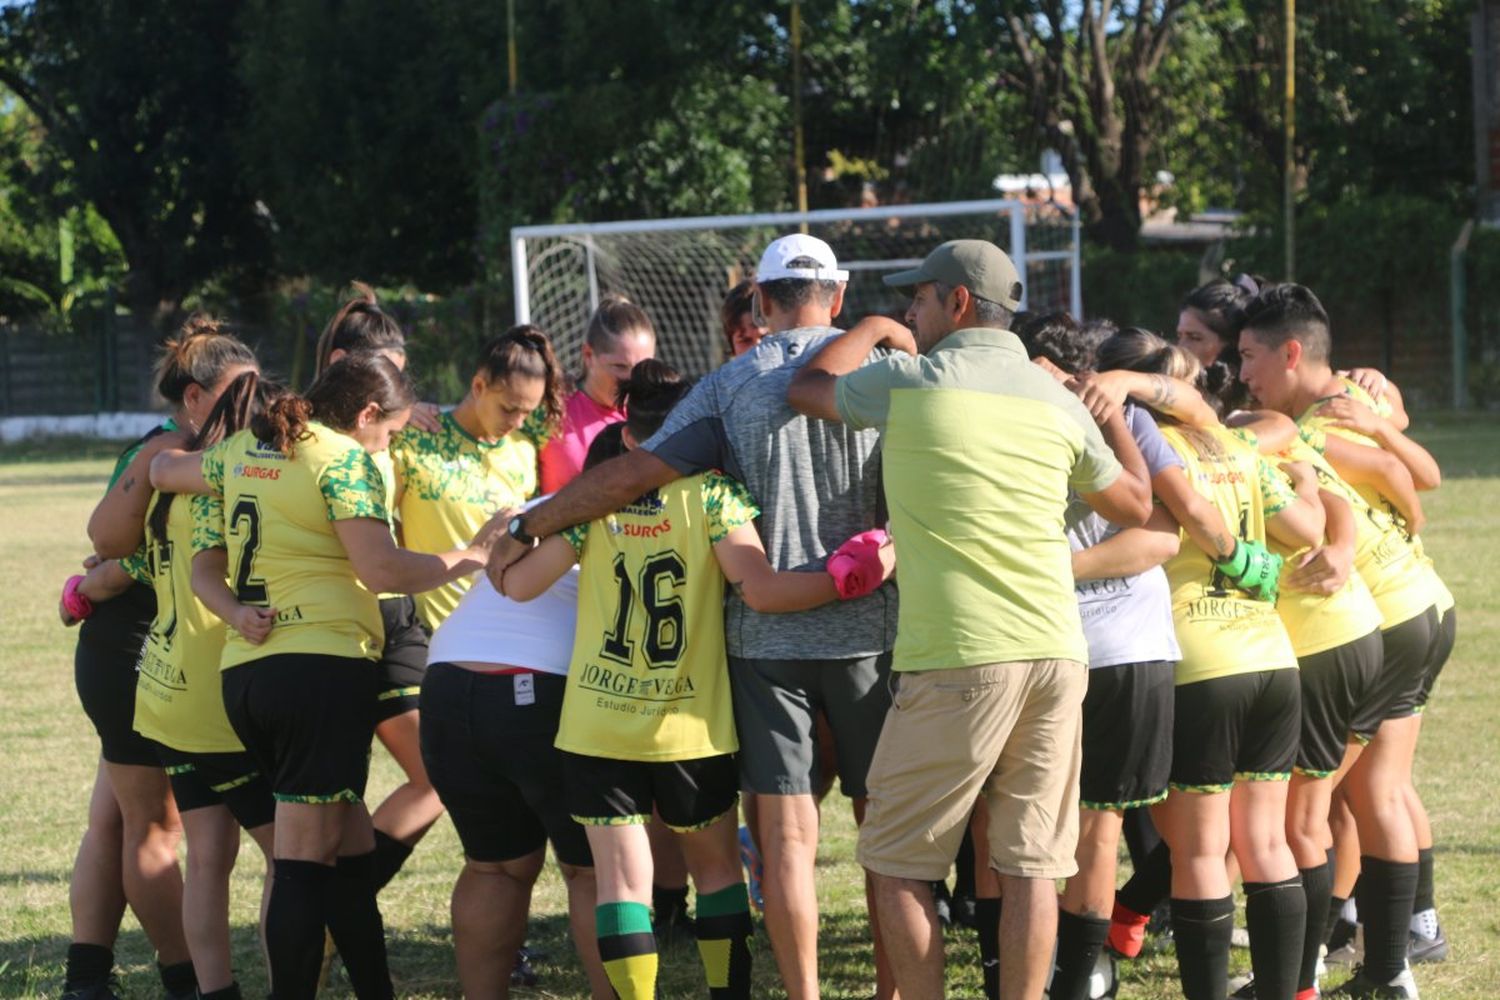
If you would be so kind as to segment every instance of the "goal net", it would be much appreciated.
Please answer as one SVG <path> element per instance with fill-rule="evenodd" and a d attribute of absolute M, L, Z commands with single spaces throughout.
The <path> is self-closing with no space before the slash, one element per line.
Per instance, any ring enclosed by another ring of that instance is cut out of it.
<path fill-rule="evenodd" d="M 658 334 L 658 356 L 687 374 L 701 374 L 729 358 L 718 315 L 724 296 L 739 281 L 752 277 L 761 252 L 772 239 L 801 228 L 828 242 L 850 276 L 841 321 L 851 321 L 872 313 L 903 315 L 908 299 L 882 283 L 882 275 L 916 265 L 937 244 L 955 238 L 981 238 L 1006 249 L 1024 277 L 1023 309 L 1081 311 L 1079 233 L 1075 217 L 1054 206 L 995 200 L 805 212 L 524 227 L 511 230 L 517 321 L 536 324 L 548 333 L 563 364 L 576 366 L 588 320 L 603 294 L 621 293 L 643 308 L 652 319 Z"/>

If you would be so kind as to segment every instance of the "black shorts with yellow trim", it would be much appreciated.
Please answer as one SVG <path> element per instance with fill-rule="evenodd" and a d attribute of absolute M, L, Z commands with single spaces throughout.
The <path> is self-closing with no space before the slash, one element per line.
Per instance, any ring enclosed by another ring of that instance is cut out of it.
<path fill-rule="evenodd" d="M 1308 777 L 1323 778 L 1332 775 L 1342 762 L 1348 741 L 1368 742 L 1380 725 L 1385 707 L 1378 686 L 1383 659 L 1383 641 L 1378 629 L 1361 638 L 1330 649 L 1298 658 L 1301 693 L 1301 735 L 1295 770 Z"/>
<path fill-rule="evenodd" d="M 381 598 L 379 602 L 385 637 L 378 668 L 378 685 L 376 713 L 376 724 L 417 709 L 428 657 L 429 633 L 418 615 L 413 598 L 407 594 L 395 597 Z"/>
<path fill-rule="evenodd" d="M 584 829 L 568 815 L 563 753 L 554 747 L 567 683 L 566 676 L 543 673 L 487 674 L 444 662 L 432 663 L 423 684 L 420 705 L 421 752 L 427 773 L 459 836 L 466 857 L 477 862 L 503 862 L 517 859 L 543 849 L 550 839 L 559 862 L 580 867 L 592 867 L 593 861 Z"/>
<path fill-rule="evenodd" d="M 1408 718 L 1418 712 L 1434 649 L 1434 642 L 1440 627 L 1438 612 L 1433 605 L 1417 616 L 1382 631 L 1383 649 L 1383 663 L 1376 685 L 1377 699 L 1384 707 L 1380 720 Z"/>
<path fill-rule="evenodd" d="M 1450 657 L 1456 644 L 1456 608 L 1449 608 L 1441 617 L 1434 640 L 1432 653 L 1427 664 L 1417 702 L 1417 712 L 1423 711 L 1429 701 L 1437 679 Z"/>
<path fill-rule="evenodd" d="M 1175 690 L 1173 749 L 1170 784 L 1174 791 L 1213 793 L 1230 790 L 1236 781 L 1289 780 L 1298 750 L 1300 731 L 1300 688 L 1297 670 L 1291 668 L 1230 675 L 1178 686 Z"/>
<path fill-rule="evenodd" d="M 737 806 L 739 785 L 738 769 L 732 753 L 689 760 L 654 762 L 628 761 L 564 752 L 564 766 L 568 784 L 569 811 L 574 819 L 585 826 L 646 824 L 655 812 L 668 827 L 679 832 L 691 832 L 708 827 Z"/>
<path fill-rule="evenodd" d="M 1174 705 L 1174 662 L 1153 661 L 1091 668 L 1088 673 L 1088 689 L 1083 703 L 1082 762 L 1080 776 L 1081 807 L 1093 810 L 1119 810 L 1153 804 L 1166 798 L 1171 767 Z"/>
<path fill-rule="evenodd" d="M 168 776 L 179 811 L 184 812 L 215 806 L 225 806 L 244 830 L 252 830 L 272 822 L 275 814 L 275 799 L 268 781 L 261 773 L 256 759 L 246 751 L 209 753 L 182 751 L 157 743 L 158 757 Z"/>
<path fill-rule="evenodd" d="M 371 743 L 375 727 L 376 671 L 372 660 L 308 653 L 273 654 L 229 668 L 221 674 L 225 709 L 233 729 L 268 779 L 276 801 L 315 804 L 362 801 L 368 776 Z"/>
<path fill-rule="evenodd" d="M 152 767 L 159 766 L 154 742 L 135 731 L 133 722 L 137 682 L 136 665 L 157 609 L 153 589 L 134 581 L 124 593 L 97 606 L 94 613 L 79 628 L 74 659 L 75 686 L 83 709 L 99 735 L 101 757 L 110 764 Z"/>

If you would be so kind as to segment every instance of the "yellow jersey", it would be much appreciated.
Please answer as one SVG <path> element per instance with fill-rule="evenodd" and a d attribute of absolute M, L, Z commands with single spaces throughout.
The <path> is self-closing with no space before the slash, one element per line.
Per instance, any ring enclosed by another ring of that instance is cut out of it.
<path fill-rule="evenodd" d="M 205 514 L 203 531 L 217 531 L 227 542 L 230 586 L 242 603 L 277 608 L 276 621 L 266 641 L 257 647 L 230 631 L 220 665 L 226 669 L 251 660 L 284 653 L 313 653 L 355 658 L 378 658 L 383 644 L 383 629 L 377 598 L 359 583 L 332 523 L 357 517 L 388 521 L 379 471 L 370 455 L 356 440 L 314 421 L 290 458 L 270 443 L 257 441 L 252 431 L 243 430 L 203 453 L 202 475 L 224 501 L 217 520 Z"/>
<path fill-rule="evenodd" d="M 537 491 L 537 450 L 531 439 L 518 430 L 497 442 L 482 442 L 465 431 L 449 412 L 443 415 L 436 433 L 408 426 L 392 439 L 390 453 L 401 497 L 399 511 L 404 546 L 416 552 L 439 553 L 468 545 L 480 528 L 497 512 L 508 507 L 519 507 Z M 424 623 L 433 631 L 454 609 L 473 581 L 468 576 L 414 597 Z"/>
<path fill-rule="evenodd" d="M 1372 485 L 1362 484 L 1354 488 L 1370 508 L 1383 512 L 1392 521 L 1415 552 L 1418 566 L 1427 582 L 1428 599 L 1420 611 L 1435 603 L 1441 615 L 1455 606 L 1454 597 L 1436 572 L 1433 562 L 1425 554 L 1420 538 L 1407 530 L 1406 521 L 1389 501 Z M 1317 414 L 1317 410 L 1329 397 L 1325 397 L 1314 402 L 1296 421 L 1308 440 L 1320 439 L 1330 433 L 1360 445 L 1379 448 L 1378 442 L 1351 429 L 1336 426 L 1331 418 Z M 1342 394 L 1368 407 L 1381 417 L 1389 417 L 1393 410 L 1388 402 L 1376 400 L 1350 379 L 1341 377 Z M 1415 616 L 1409 614 L 1394 621 L 1387 615 L 1386 628 Z"/>
<path fill-rule="evenodd" d="M 136 693 L 134 728 L 143 735 L 178 751 L 193 753 L 226 753 L 244 750 L 230 724 L 223 703 L 219 666 L 228 627 L 194 595 L 191 587 L 192 557 L 201 550 L 224 547 L 224 539 L 214 529 L 215 522 L 222 524 L 222 502 L 217 496 L 175 496 L 168 515 L 165 542 L 146 529 L 146 550 L 158 611 L 141 652 Z M 158 493 L 151 506 L 163 501 Z"/>
<path fill-rule="evenodd" d="M 737 747 L 724 636 L 724 579 L 711 547 L 736 527 L 751 522 L 760 512 L 744 486 L 715 471 L 684 478 L 643 496 L 613 515 L 564 532 L 580 557 L 578 615 L 573 652 L 556 746 L 573 753 L 623 760 L 648 761 L 688 760 L 735 752 Z"/>
<path fill-rule="evenodd" d="M 1284 559 L 1276 608 L 1299 659 L 1360 639 L 1383 626 L 1383 614 L 1358 570 L 1351 572 L 1342 587 L 1335 594 L 1325 595 L 1292 589 L 1287 582 L 1296 569 L 1298 560 L 1310 549 L 1304 547 L 1295 550 L 1269 537 L 1269 548 Z M 1354 492 L 1346 486 L 1340 490 L 1331 483 L 1342 483 L 1323 457 L 1299 438 L 1277 456 L 1279 461 L 1307 462 L 1314 470 L 1322 487 L 1348 500 L 1345 491 Z M 1356 564 L 1358 561 L 1360 508 L 1365 506 L 1362 502 L 1351 505 L 1356 522 Z"/>
<path fill-rule="evenodd" d="M 1255 599 L 1233 585 L 1184 531 L 1178 554 L 1165 565 L 1172 594 L 1174 620 L 1182 656 L 1176 668 L 1176 684 L 1181 685 L 1231 675 L 1297 667 L 1295 652 L 1273 604 Z M 1265 520 L 1294 502 L 1297 496 L 1285 478 L 1248 445 L 1226 429 L 1163 425 L 1160 429 L 1169 446 L 1184 460 L 1184 473 L 1193 489 L 1215 506 L 1227 525 L 1239 538 L 1260 542 L 1266 541 Z"/>

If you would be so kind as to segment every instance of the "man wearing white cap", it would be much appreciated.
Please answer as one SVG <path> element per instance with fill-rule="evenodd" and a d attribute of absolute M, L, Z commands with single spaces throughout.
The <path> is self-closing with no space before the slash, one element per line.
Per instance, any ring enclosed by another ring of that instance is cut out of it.
<path fill-rule="evenodd" d="M 757 524 L 768 554 L 777 570 L 823 571 L 826 557 L 848 537 L 879 525 L 878 433 L 800 416 L 786 405 L 786 389 L 797 369 L 840 332 L 830 324 L 841 309 L 848 276 L 825 241 L 796 233 L 771 242 L 756 271 L 755 303 L 770 332 L 756 348 L 704 377 L 643 446 L 583 474 L 552 498 L 513 521 L 509 537 L 495 546 L 490 565 L 492 576 L 523 553 L 532 540 L 605 515 L 682 476 L 719 468 L 747 485 L 763 513 Z M 862 818 L 866 774 L 890 700 L 889 669 L 897 616 L 896 590 L 888 584 L 865 598 L 793 614 L 759 615 L 732 593 L 726 605 L 726 641 L 730 657 L 743 786 L 759 796 L 759 840 L 765 863 L 765 917 L 782 979 L 792 1000 L 817 998 L 817 916 L 814 865 L 818 838 L 816 716 L 822 710 L 833 732 L 842 790 L 855 800 L 856 818 Z M 914 347 L 897 325 L 890 342 L 909 351 Z"/>

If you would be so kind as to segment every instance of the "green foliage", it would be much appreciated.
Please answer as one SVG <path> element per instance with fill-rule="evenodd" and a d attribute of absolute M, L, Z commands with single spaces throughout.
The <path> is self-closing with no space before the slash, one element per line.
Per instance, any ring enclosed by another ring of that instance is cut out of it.
<path fill-rule="evenodd" d="M 384 0 L 352 0 L 341 4 L 257 2 L 246 5 L 237 23 L 242 34 L 237 71 L 246 91 L 246 115 L 235 138 L 248 178 L 275 223 L 275 265 L 280 272 L 338 283 L 354 278 L 442 290 L 465 283 L 472 273 L 476 158 L 471 138 L 473 123 L 500 81 L 496 58 L 503 44 L 494 10 L 452 0 L 416 4 Z"/>
<path fill-rule="evenodd" d="M 1175 330 L 1181 302 L 1185 295 L 1199 284 L 1199 252 L 1169 247 L 1148 247 L 1132 252 L 1123 252 L 1087 241 L 1083 249 L 1083 301 L 1085 316 L 1109 318 L 1121 327 L 1138 326 L 1171 337 Z"/>
<path fill-rule="evenodd" d="M 198 283 L 224 272 L 246 273 L 264 250 L 264 238 L 236 151 L 234 127 L 243 96 L 232 71 L 235 39 L 232 24 L 216 6 L 150 2 L 86 2 L 82 0 L 40 0 L 0 9 L 0 82 L 27 106 L 46 133 L 36 161 L 25 165 L 33 191 L 42 197 L 64 185 L 96 210 L 110 227 L 127 262 L 126 299 L 138 317 L 153 319 Z"/>

